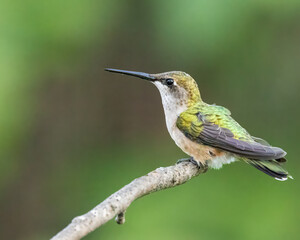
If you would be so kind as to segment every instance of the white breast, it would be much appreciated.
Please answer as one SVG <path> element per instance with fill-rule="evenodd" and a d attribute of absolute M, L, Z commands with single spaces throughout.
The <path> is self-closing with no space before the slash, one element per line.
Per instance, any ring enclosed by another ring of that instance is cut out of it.
<path fill-rule="evenodd" d="M 199 144 L 193 142 L 189 139 L 177 128 L 176 123 L 178 116 L 188 108 L 187 103 L 183 100 L 186 98 L 184 90 L 175 96 L 169 93 L 169 89 L 165 86 L 158 82 L 154 82 L 160 92 L 161 97 L 165 115 L 166 125 L 169 133 L 172 138 L 175 142 L 178 147 L 187 154 L 194 157 L 196 160 L 196 156 L 192 153 L 195 152 L 195 148 L 199 149 Z"/>

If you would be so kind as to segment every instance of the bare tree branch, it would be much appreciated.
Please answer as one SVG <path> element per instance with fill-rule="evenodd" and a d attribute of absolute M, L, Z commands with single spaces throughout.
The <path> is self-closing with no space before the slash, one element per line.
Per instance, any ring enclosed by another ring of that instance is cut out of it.
<path fill-rule="evenodd" d="M 83 215 L 74 218 L 70 224 L 52 238 L 52 240 L 75 240 L 80 239 L 85 236 L 116 216 L 116 222 L 122 225 L 125 221 L 125 212 L 132 202 L 137 199 L 150 193 L 180 185 L 186 182 L 196 176 L 207 171 L 207 167 L 198 168 L 195 164 L 188 162 L 181 162 L 172 166 L 159 168 L 151 172 L 146 175 L 136 179 L 109 197 L 90 211 Z"/>

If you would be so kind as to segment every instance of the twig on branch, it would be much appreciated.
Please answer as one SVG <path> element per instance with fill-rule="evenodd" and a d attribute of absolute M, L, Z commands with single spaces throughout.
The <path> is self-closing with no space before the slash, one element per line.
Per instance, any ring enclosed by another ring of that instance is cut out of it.
<path fill-rule="evenodd" d="M 125 211 L 120 213 L 116 216 L 116 217 L 115 219 L 116 223 L 120 224 L 124 224 L 125 222 Z"/>
<path fill-rule="evenodd" d="M 132 202 L 137 199 L 150 193 L 180 185 L 186 182 L 196 176 L 207 171 L 207 167 L 198 168 L 195 164 L 188 162 L 180 162 L 180 163 L 167 167 L 161 167 L 151 172 L 146 175 L 136 179 L 109 197 L 90 211 L 83 215 L 74 218 L 70 224 L 52 238 L 52 240 L 75 240 L 80 239 L 85 236 L 116 216 L 116 222 L 122 225 L 125 221 L 125 212 Z"/>

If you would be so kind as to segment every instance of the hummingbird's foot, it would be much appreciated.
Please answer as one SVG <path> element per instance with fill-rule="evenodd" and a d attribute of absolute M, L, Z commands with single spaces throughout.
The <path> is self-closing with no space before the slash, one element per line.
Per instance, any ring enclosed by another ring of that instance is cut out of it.
<path fill-rule="evenodd" d="M 184 158 L 177 160 L 176 164 L 178 164 L 184 162 L 190 162 L 192 158 L 191 157 L 189 158 Z"/>
<path fill-rule="evenodd" d="M 199 162 L 193 159 L 195 158 L 191 157 L 190 158 L 186 158 L 180 159 L 175 163 L 178 164 L 184 162 L 190 162 L 197 166 L 199 169 L 205 169 L 205 171 L 207 170 L 207 166 L 205 163 L 205 165 L 200 162 Z"/>

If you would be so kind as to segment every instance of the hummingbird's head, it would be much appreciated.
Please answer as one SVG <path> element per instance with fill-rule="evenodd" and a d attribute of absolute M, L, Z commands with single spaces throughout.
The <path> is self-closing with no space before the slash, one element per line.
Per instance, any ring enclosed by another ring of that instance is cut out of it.
<path fill-rule="evenodd" d="M 107 71 L 129 75 L 137 77 L 151 81 L 158 89 L 161 95 L 164 108 L 183 110 L 197 102 L 201 100 L 200 93 L 196 81 L 188 74 L 184 72 L 179 71 L 175 71 L 156 74 L 151 74 L 140 72 L 129 71 L 125 70 L 112 69 L 104 69 Z"/>
<path fill-rule="evenodd" d="M 157 78 L 153 82 L 160 92 L 163 101 L 175 104 L 182 105 L 182 104 L 188 107 L 201 100 L 199 91 L 198 86 L 195 80 L 188 74 L 184 72 L 178 71 L 171 71 L 173 72 L 168 72 L 156 74 L 151 75 Z"/>

